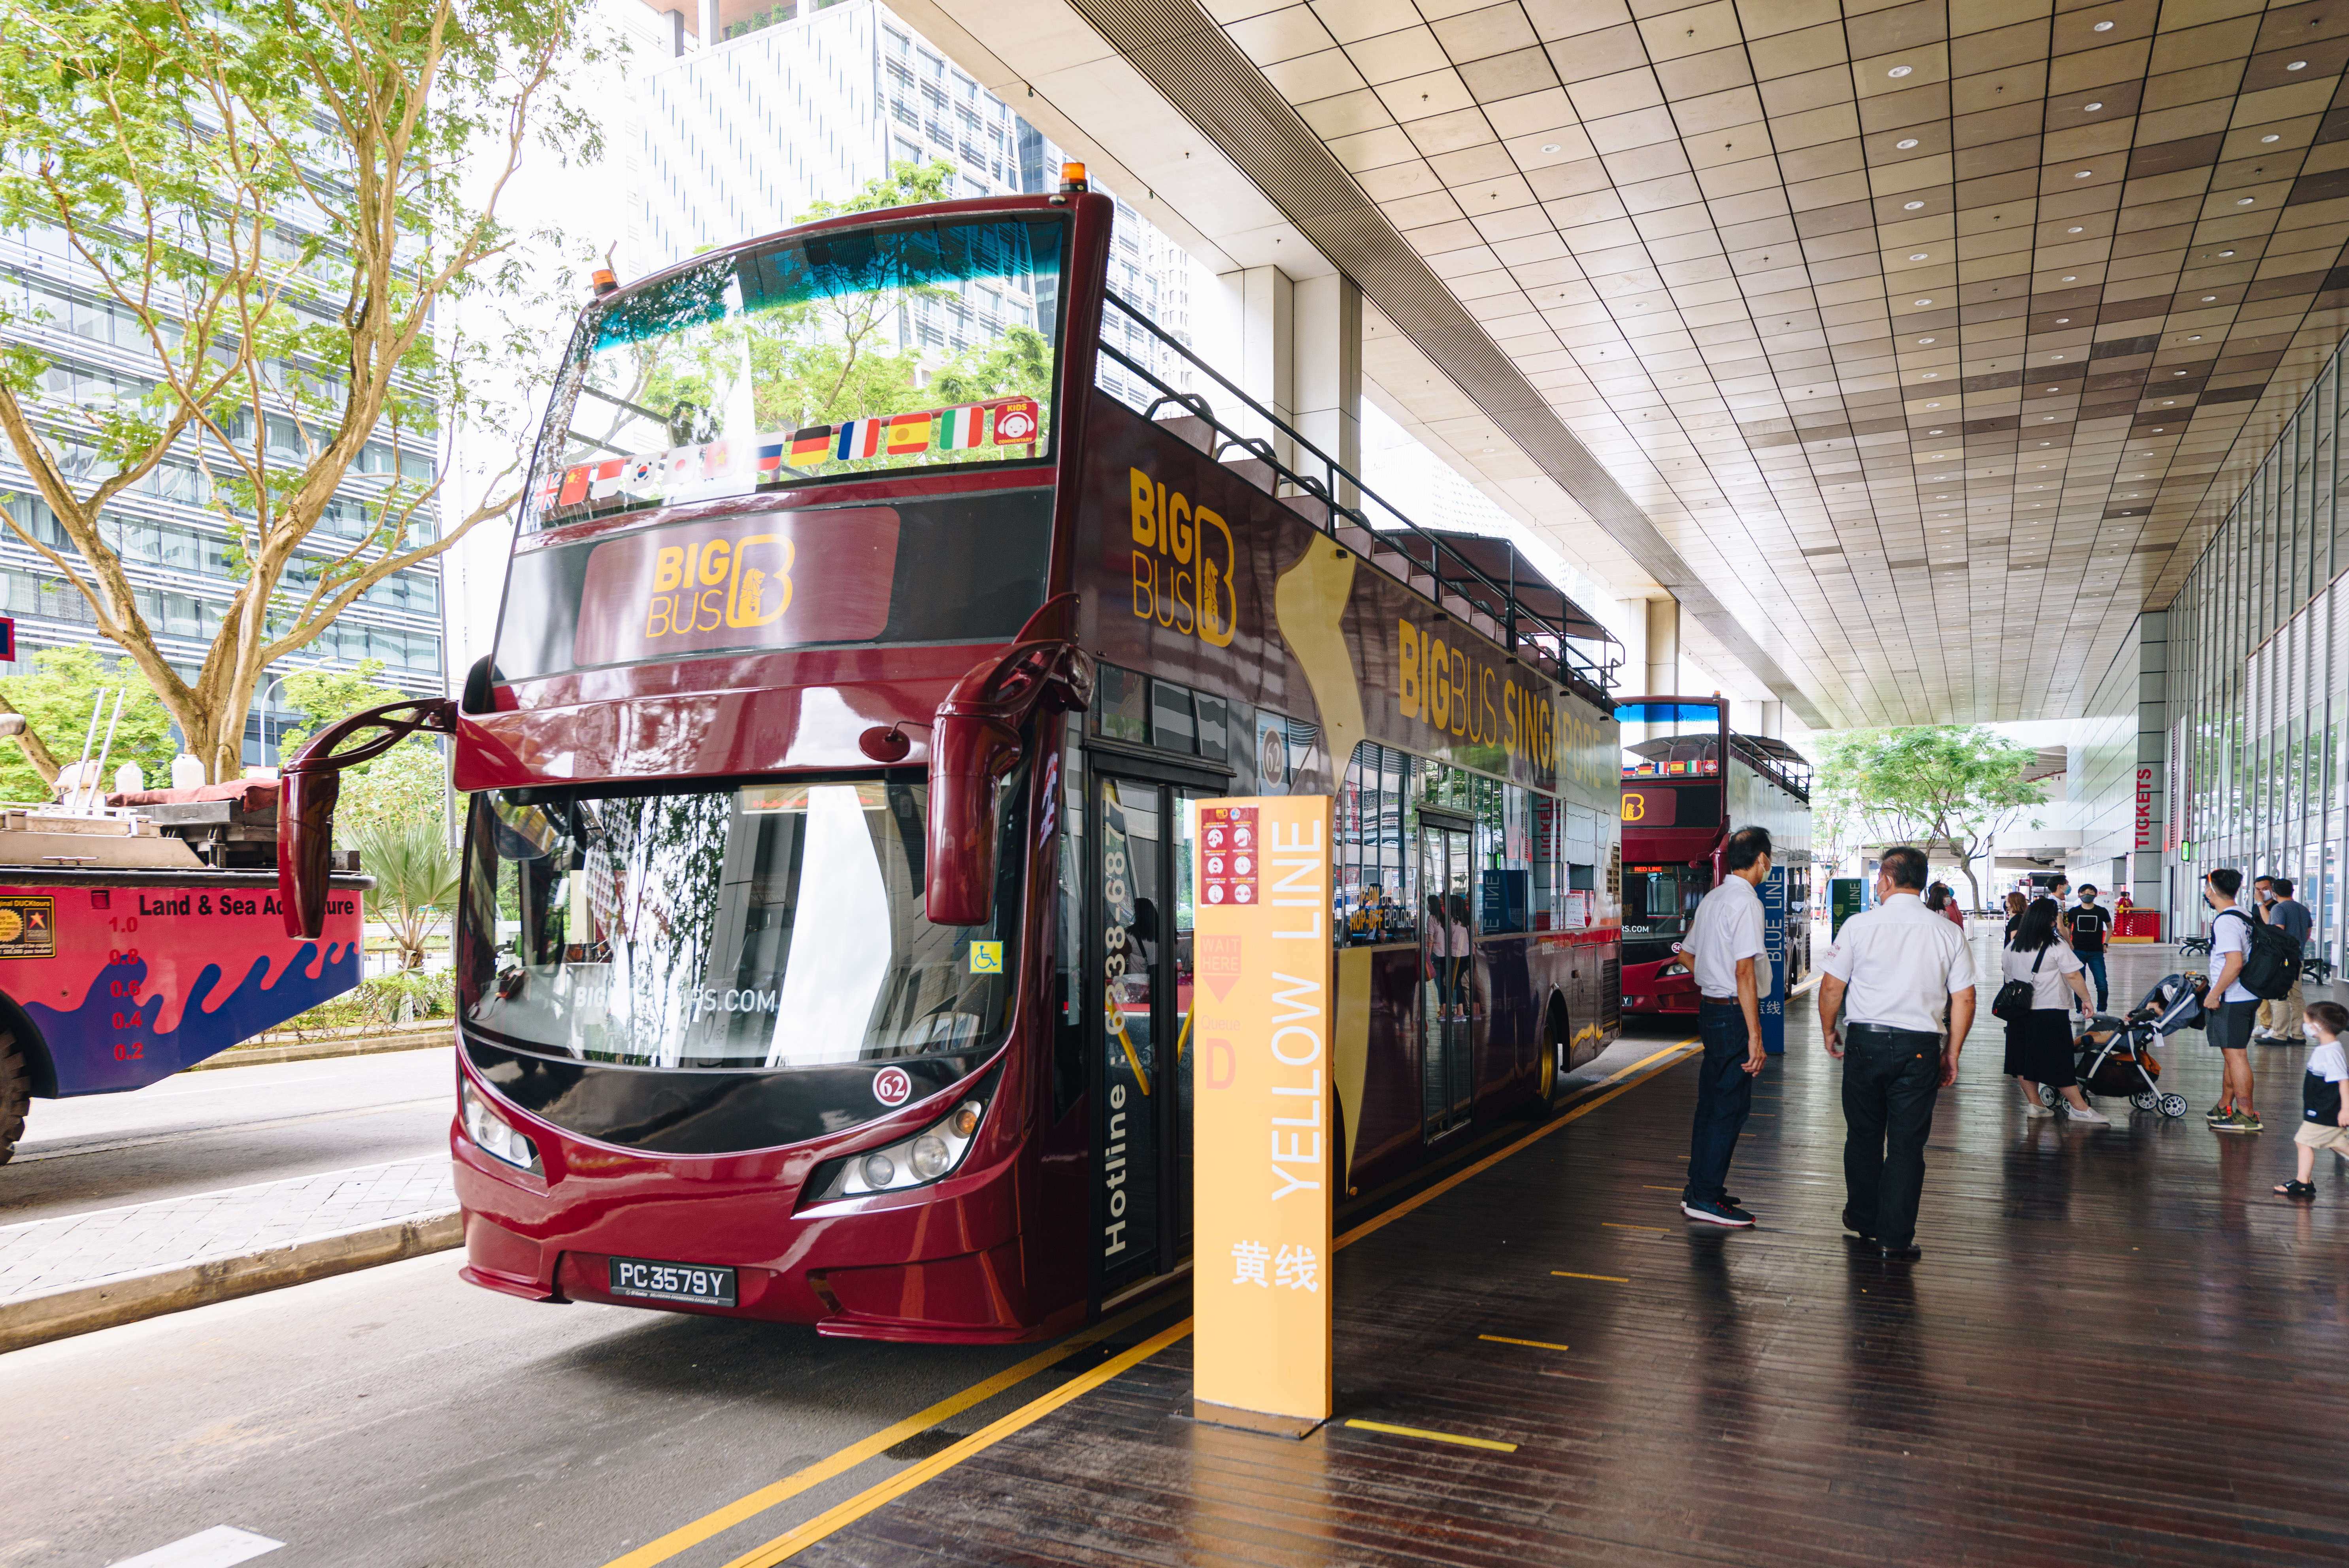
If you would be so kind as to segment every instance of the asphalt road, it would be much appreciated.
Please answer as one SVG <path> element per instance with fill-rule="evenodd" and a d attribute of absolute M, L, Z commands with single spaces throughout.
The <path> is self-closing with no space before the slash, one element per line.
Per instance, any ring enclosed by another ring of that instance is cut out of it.
<path fill-rule="evenodd" d="M 130 1093 L 32 1102 L 26 1140 L 0 1173 L 0 1225 L 342 1169 L 444 1150 L 454 1106 L 452 1049 L 440 1048 L 187 1073 Z"/>
<path fill-rule="evenodd" d="M 7 1411 L 7 1529 L 0 1533 L 0 1565 L 98 1568 L 226 1524 L 286 1543 L 258 1560 L 269 1568 L 595 1568 L 1036 1353 L 1039 1347 L 929 1348 L 821 1340 L 811 1330 L 587 1305 L 546 1306 L 463 1285 L 449 1253 L 0 1356 L 0 1408 Z M 680 1568 L 714 1568 L 947 1444 L 936 1435 L 911 1440 L 675 1558 Z M 1090 1346 L 1061 1366 L 949 1420 L 952 1437 L 965 1435 L 1102 1358 Z"/>

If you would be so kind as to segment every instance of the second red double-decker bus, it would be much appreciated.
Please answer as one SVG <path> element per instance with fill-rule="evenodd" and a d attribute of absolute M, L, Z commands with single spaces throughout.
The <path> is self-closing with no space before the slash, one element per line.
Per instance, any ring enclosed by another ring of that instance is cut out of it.
<path fill-rule="evenodd" d="M 1772 832 L 1774 870 L 1784 881 L 1785 985 L 1791 990 L 1808 970 L 1811 882 L 1810 767 L 1782 740 L 1733 731 L 1723 698 L 1654 696 L 1625 698 L 1617 705 L 1621 743 L 1621 818 L 1624 861 L 1624 1009 L 1633 1014 L 1696 1014 L 1696 983 L 1677 946 L 1702 895 L 1719 882 L 1727 836 L 1735 829 L 1759 825 Z"/>
<path fill-rule="evenodd" d="M 551 412 L 494 648 L 457 704 L 375 714 L 325 736 L 288 769 L 291 903 L 350 746 L 371 724 L 451 728 L 471 811 L 457 953 L 461 1114 L 453 1139 L 471 1281 L 514 1295 L 814 1323 L 830 1335 L 920 1340 L 1019 1339 L 1062 1327 L 1187 1258 L 1193 1085 L 1213 1070 L 1190 1038 L 1195 803 L 1213 796 L 1312 791 L 1337 797 L 1332 1143 L 1346 1192 L 1368 1191 L 1499 1116 L 1541 1105 L 1618 1027 L 1617 754 L 1605 634 L 1506 550 L 1409 530 L 1290 429 L 1195 363 L 1206 397 L 1170 388 L 1124 349 L 1155 329 L 1105 293 L 1112 203 L 1077 182 L 1059 195 L 949 203 L 833 219 L 698 259 L 600 299 L 585 313 Z M 948 318 L 979 324 L 980 346 L 954 355 L 927 335 Z M 1096 385 L 1105 362 L 1144 392 L 1140 413 Z"/>

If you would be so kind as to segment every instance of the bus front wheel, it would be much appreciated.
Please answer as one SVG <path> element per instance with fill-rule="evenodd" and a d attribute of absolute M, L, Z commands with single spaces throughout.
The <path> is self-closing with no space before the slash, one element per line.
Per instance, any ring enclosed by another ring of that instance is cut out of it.
<path fill-rule="evenodd" d="M 23 1133 L 31 1095 L 31 1071 L 26 1055 L 11 1033 L 0 1029 L 0 1165 L 7 1162 Z"/>
<path fill-rule="evenodd" d="M 1564 1094 L 1572 1036 L 1562 999 L 1554 995 L 1545 1014 L 1539 1038 L 1540 1056 L 1534 1112 L 1538 1118 L 1549 1115 Z"/>

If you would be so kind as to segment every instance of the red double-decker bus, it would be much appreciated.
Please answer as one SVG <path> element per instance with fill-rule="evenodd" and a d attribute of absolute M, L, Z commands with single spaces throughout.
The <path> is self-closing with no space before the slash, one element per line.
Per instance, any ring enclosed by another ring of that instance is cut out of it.
<path fill-rule="evenodd" d="M 1337 975 L 1330 1139 L 1347 1195 L 1368 1191 L 1504 1115 L 1533 1108 L 1618 1032 L 1616 751 L 1604 634 L 1510 554 L 1410 530 L 1313 447 L 1194 361 L 1201 394 L 1160 381 L 1137 347 L 1157 329 L 1105 289 L 1112 202 L 1074 181 L 1059 195 L 952 202 L 829 220 L 698 259 L 599 299 L 585 312 L 552 406 L 493 649 L 456 703 L 380 712 L 326 735 L 289 769 L 288 901 L 296 908 L 339 767 L 416 724 L 455 732 L 457 787 L 472 792 L 457 948 L 461 1110 L 452 1136 L 471 1282 L 514 1295 L 814 1323 L 826 1334 L 898 1340 L 1004 1340 L 1052 1332 L 1182 1264 L 1190 1250 L 1192 1095 L 1217 1071 L 1190 1036 L 1195 801 L 1299 790 L 1334 795 Z M 982 346 L 953 355 L 925 335 L 959 312 Z M 875 415 L 832 418 L 863 375 Z"/>
<path fill-rule="evenodd" d="M 1699 1004 L 1694 980 L 1678 948 L 1700 900 L 1723 875 L 1722 857 L 1731 831 L 1759 825 L 1772 832 L 1774 870 L 1784 877 L 1785 986 L 1791 991 L 1808 971 L 1812 867 L 1808 763 L 1782 740 L 1731 730 L 1727 703 L 1718 696 L 1650 696 L 1620 699 L 1617 708 L 1621 745 L 1620 807 L 1624 861 L 1623 1007 L 1631 1014 L 1695 1014 Z"/>

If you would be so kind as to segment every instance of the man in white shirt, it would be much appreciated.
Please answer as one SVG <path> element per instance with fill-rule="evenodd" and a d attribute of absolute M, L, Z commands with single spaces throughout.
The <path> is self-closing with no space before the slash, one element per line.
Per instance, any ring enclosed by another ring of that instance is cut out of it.
<path fill-rule="evenodd" d="M 1703 1054 L 1692 1138 L 1690 1171 L 1681 1202 L 1690 1219 L 1731 1228 L 1751 1228 L 1755 1218 L 1725 1194 L 1725 1178 L 1736 1142 L 1750 1111 L 1752 1083 L 1766 1063 L 1759 1019 L 1758 965 L 1765 953 L 1764 909 L 1756 889 L 1770 872 L 1772 845 L 1767 829 L 1752 825 L 1730 834 L 1723 850 L 1724 878 L 1701 901 L 1681 951 L 1687 958 L 1700 995 L 1699 1021 Z"/>
<path fill-rule="evenodd" d="M 2253 1077 L 2247 1054 L 2260 998 L 2238 979 L 2251 951 L 2251 916 L 2237 905 L 2242 873 L 2234 868 L 2218 868 L 2203 878 L 2205 902 L 2215 911 L 2209 928 L 2211 945 L 2208 960 L 2209 986 L 2205 995 L 2207 1042 L 2222 1052 L 2222 1088 L 2220 1099 L 2206 1115 L 2206 1122 L 2217 1132 L 2256 1132 L 2264 1130 L 2253 1106 Z"/>
<path fill-rule="evenodd" d="M 1920 849 L 1901 845 L 1885 851 L 1877 883 L 1878 907 L 1847 922 L 1824 961 L 1816 1005 L 1828 1053 L 1846 1061 L 1841 1099 L 1847 1121 L 1845 1225 L 1885 1259 L 1914 1260 L 1922 1254 L 1913 1239 L 1924 1171 L 1923 1153 L 1939 1088 L 1952 1083 L 1975 1011 L 1975 972 L 1959 927 L 1923 905 L 1928 860 Z"/>

